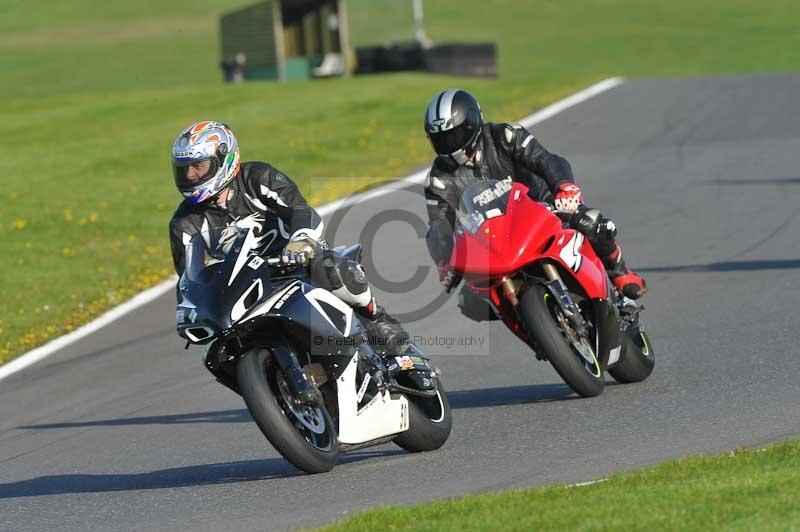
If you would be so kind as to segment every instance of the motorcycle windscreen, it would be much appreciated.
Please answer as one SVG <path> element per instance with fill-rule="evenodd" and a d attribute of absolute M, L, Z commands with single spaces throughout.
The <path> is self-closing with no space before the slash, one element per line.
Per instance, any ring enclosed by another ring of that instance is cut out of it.
<path fill-rule="evenodd" d="M 186 246 L 184 251 L 186 286 L 183 296 L 188 298 L 197 308 L 198 315 L 207 319 L 220 329 L 226 329 L 271 290 L 270 276 L 261 269 L 265 262 L 258 254 L 251 231 L 233 226 L 206 229 L 194 235 Z"/>
<path fill-rule="evenodd" d="M 192 236 L 184 250 L 185 272 L 188 279 L 195 283 L 207 285 L 213 282 L 218 274 L 223 273 L 225 267 L 209 268 L 213 265 L 224 263 L 228 257 L 235 259 L 239 254 L 247 237 L 248 231 L 232 226 L 205 229 Z"/>
<path fill-rule="evenodd" d="M 475 234 L 487 220 L 505 214 L 509 195 L 512 188 L 512 182 L 510 178 L 502 181 L 494 180 L 481 181 L 466 188 L 462 194 L 457 213 L 457 221 L 468 233 Z"/>
<path fill-rule="evenodd" d="M 458 212 L 456 236 L 451 262 L 453 268 L 467 275 L 501 275 L 515 271 L 537 256 L 543 246 L 541 241 L 556 227 L 560 227 L 560 221 L 543 207 L 529 198 L 527 187 L 509 179 L 504 181 L 484 181 L 467 188 L 463 193 Z"/>

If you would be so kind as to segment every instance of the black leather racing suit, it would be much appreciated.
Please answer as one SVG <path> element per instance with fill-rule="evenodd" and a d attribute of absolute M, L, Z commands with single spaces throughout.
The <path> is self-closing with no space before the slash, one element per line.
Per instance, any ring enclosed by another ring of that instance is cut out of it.
<path fill-rule="evenodd" d="M 536 200 L 552 203 L 560 183 L 575 183 L 570 164 L 563 158 L 546 150 L 528 130 L 518 124 L 500 123 L 487 123 L 483 126 L 482 137 L 472 161 L 466 165 L 459 165 L 447 156 L 439 156 L 434 160 L 425 189 L 429 226 L 426 239 L 430 255 L 436 264 L 449 261 L 453 245 L 453 231 L 458 205 L 463 191 L 472 184 L 487 179 L 510 179 L 528 186 L 530 197 Z M 459 305 L 465 315 L 476 320 L 494 318 L 487 305 L 469 290 L 462 288 L 459 297 Z M 601 258 L 607 256 L 617 248 L 613 238 L 599 238 L 592 223 L 574 223 L 574 227 L 585 235 Z"/>
<path fill-rule="evenodd" d="M 292 180 L 269 164 L 261 162 L 247 162 L 240 165 L 240 171 L 228 187 L 230 191 L 224 209 L 212 201 L 194 206 L 187 201 L 182 202 L 174 214 L 169 226 L 172 255 L 176 272 L 180 275 L 184 269 L 184 249 L 193 235 L 205 229 L 223 227 L 234 224 L 242 228 L 252 228 L 259 239 L 262 251 L 266 255 L 278 254 L 294 234 L 304 234 L 316 240 L 321 240 L 323 226 L 322 219 L 306 201 Z"/>
<path fill-rule="evenodd" d="M 185 201 L 180 204 L 169 224 L 171 247 L 175 270 L 180 276 L 185 269 L 184 258 L 185 245 L 190 241 L 192 236 L 206 229 L 223 227 L 235 224 L 241 228 L 252 228 L 259 241 L 259 250 L 262 255 L 277 255 L 291 239 L 304 235 L 316 241 L 322 241 L 323 221 L 317 212 L 308 204 L 296 185 L 291 179 L 267 163 L 261 162 L 248 162 L 241 165 L 239 173 L 228 186 L 229 193 L 224 208 L 211 201 L 197 206 Z M 332 292 L 345 302 L 357 309 L 367 309 L 372 303 L 371 292 L 362 268 L 358 263 L 335 255 L 323 244 L 322 256 L 315 258 L 311 270 L 311 276 L 315 284 Z"/>

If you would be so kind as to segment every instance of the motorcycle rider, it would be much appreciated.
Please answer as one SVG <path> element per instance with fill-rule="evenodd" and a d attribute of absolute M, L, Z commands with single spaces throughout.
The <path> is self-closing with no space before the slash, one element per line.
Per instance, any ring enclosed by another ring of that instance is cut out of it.
<path fill-rule="evenodd" d="M 508 123 L 484 123 L 482 111 L 476 99 L 465 90 L 452 89 L 439 92 L 427 106 L 424 123 L 426 134 L 437 156 L 433 162 L 425 189 L 429 225 L 427 240 L 429 252 L 439 268 L 440 279 L 448 288 L 458 283 L 457 277 L 449 268 L 449 260 L 452 249 L 456 210 L 463 190 L 480 180 L 510 178 L 527 186 L 533 199 L 555 205 L 556 210 L 574 214 L 569 223 L 587 238 L 603 262 L 613 283 L 621 293 L 632 299 L 640 298 L 646 291 L 645 280 L 626 267 L 620 247 L 615 239 L 616 229 L 613 222 L 603 217 L 599 210 L 584 206 L 580 187 L 575 184 L 571 166 L 565 159 L 546 150 L 530 132 L 520 125 Z M 462 289 L 458 302 L 464 314 L 475 319 L 492 319 L 482 301 L 468 290 Z"/>
<path fill-rule="evenodd" d="M 169 224 L 171 247 L 175 270 L 180 277 L 185 268 L 184 249 L 194 235 L 209 228 L 234 226 L 254 230 L 261 255 L 280 255 L 283 265 L 310 265 L 311 279 L 315 284 L 330 291 L 353 308 L 366 321 L 370 343 L 387 356 L 402 354 L 407 346 L 408 336 L 400 324 L 378 305 L 372 295 L 364 270 L 358 262 L 339 256 L 329 249 L 322 236 L 323 222 L 320 216 L 306 201 L 296 185 L 291 179 L 268 163 L 255 161 L 241 163 L 238 143 L 232 131 L 224 124 L 212 121 L 198 121 L 182 130 L 175 140 L 172 150 L 172 162 L 175 184 L 184 199 L 175 212 Z"/>

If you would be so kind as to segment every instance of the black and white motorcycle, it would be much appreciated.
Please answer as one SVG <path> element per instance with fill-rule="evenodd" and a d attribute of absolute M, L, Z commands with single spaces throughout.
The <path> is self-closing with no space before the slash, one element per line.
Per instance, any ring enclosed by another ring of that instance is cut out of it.
<path fill-rule="evenodd" d="M 430 451 L 443 446 L 451 431 L 451 411 L 437 371 L 413 343 L 405 355 L 385 361 L 367 341 L 366 329 L 352 308 L 328 291 L 311 284 L 306 268 L 286 268 L 278 258 L 263 258 L 256 253 L 257 241 L 252 229 L 229 228 L 204 230 L 193 237 L 185 249 L 185 271 L 179 281 L 178 332 L 192 344 L 206 345 L 204 363 L 218 381 L 240 394 L 263 434 L 290 463 L 309 473 L 327 472 L 334 466 L 340 453 L 392 441 L 410 452 Z M 360 244 L 339 252 L 357 260 Z"/>

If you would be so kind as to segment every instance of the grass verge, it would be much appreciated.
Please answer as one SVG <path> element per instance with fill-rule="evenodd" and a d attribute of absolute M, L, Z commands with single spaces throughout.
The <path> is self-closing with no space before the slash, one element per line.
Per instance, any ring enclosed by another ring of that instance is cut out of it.
<path fill-rule="evenodd" d="M 616 475 L 603 482 L 582 486 L 563 486 L 466 496 L 462 498 L 424 504 L 368 510 L 335 524 L 319 529 L 326 532 L 372 530 L 416 531 L 503 530 L 699 530 L 796 530 L 800 521 L 800 505 L 796 504 L 797 488 L 800 484 L 800 441 L 795 440 L 756 450 L 738 449 L 718 456 L 682 459 L 635 471 Z"/>
<path fill-rule="evenodd" d="M 167 157 L 174 136 L 185 124 L 204 117 L 229 122 L 240 139 L 244 160 L 266 159 L 296 179 L 311 202 L 320 204 L 368 183 L 403 174 L 431 159 L 421 128 L 422 112 L 430 96 L 442 88 L 459 85 L 476 93 L 491 120 L 512 120 L 609 76 L 672 76 L 796 70 L 799 63 L 800 35 L 791 16 L 794 0 L 663 1 L 609 0 L 527 2 L 468 0 L 426 3 L 426 32 L 438 41 L 495 41 L 499 51 L 499 78 L 490 81 L 408 73 L 289 84 L 261 83 L 225 86 L 217 69 L 217 15 L 252 0 L 197 0 L 188 14 L 184 3 L 173 0 L 126 2 L 75 0 L 62 5 L 45 0 L 11 0 L 0 4 L 0 59 L 5 89 L 0 104 L 0 142 L 5 148 L 7 168 L 0 194 L 0 238 L 6 250 L 0 257 L 0 364 L 81 324 L 171 272 L 166 225 L 179 198 L 172 185 Z M 393 17 L 378 17 L 375 4 L 392 0 L 349 0 L 355 42 L 369 42 L 396 29 Z"/>

